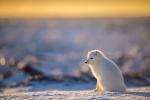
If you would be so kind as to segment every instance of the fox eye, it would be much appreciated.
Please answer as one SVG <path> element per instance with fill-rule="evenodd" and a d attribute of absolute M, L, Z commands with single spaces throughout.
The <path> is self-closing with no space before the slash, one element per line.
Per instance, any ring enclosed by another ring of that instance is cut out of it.
<path fill-rule="evenodd" d="M 94 59 L 92 57 L 89 59 Z"/>

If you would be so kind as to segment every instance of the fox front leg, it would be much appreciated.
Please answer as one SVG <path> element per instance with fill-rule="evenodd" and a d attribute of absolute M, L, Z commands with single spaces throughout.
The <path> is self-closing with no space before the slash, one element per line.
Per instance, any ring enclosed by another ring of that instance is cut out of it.
<path fill-rule="evenodd" d="M 101 93 L 103 89 L 101 84 L 99 80 L 97 80 L 96 89 L 93 91 Z"/>

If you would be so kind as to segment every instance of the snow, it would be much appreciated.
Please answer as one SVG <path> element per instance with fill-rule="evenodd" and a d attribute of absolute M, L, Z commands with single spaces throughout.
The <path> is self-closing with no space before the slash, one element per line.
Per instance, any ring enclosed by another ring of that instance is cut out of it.
<path fill-rule="evenodd" d="M 102 94 L 95 92 L 92 90 L 75 90 L 77 91 L 73 90 L 69 91 L 65 90 L 51 90 L 45 91 L 33 92 L 29 92 L 13 93 L 9 94 L 5 93 L 6 94 L 0 94 L 0 99 L 11 100 L 28 100 L 26 99 L 31 100 L 29 99 L 39 100 L 43 99 L 46 100 L 50 99 L 57 100 L 63 99 L 64 100 L 94 100 L 92 99 L 97 100 L 97 99 L 108 100 L 115 100 L 113 99 L 118 100 L 116 99 L 121 100 L 119 99 L 128 100 L 150 100 L 150 87 L 143 87 L 139 88 L 128 88 L 128 92 L 123 93 L 119 92 L 103 92 Z"/>

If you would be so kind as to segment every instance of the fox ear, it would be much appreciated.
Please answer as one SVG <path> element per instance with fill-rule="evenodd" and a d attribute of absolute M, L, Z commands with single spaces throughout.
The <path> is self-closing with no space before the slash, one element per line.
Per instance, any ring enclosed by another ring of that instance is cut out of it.
<path fill-rule="evenodd" d="M 88 51 L 88 55 L 90 52 L 91 51 Z"/>
<path fill-rule="evenodd" d="M 98 51 L 96 51 L 95 54 L 96 56 L 98 53 Z"/>

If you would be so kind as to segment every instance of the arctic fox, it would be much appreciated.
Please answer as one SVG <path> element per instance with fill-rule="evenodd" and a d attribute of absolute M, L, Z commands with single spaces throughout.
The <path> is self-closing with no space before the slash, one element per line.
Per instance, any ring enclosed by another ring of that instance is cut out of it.
<path fill-rule="evenodd" d="M 98 50 L 93 50 L 89 52 L 88 51 L 87 60 L 85 63 L 90 67 L 90 68 L 92 72 L 92 73 L 96 79 L 97 81 L 97 83 L 95 91 L 101 92 L 105 91 L 116 92 L 124 92 L 126 91 L 126 87 L 124 81 L 124 79 L 120 70 L 118 66 L 111 60 L 104 55 L 104 53 Z"/>

